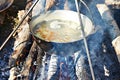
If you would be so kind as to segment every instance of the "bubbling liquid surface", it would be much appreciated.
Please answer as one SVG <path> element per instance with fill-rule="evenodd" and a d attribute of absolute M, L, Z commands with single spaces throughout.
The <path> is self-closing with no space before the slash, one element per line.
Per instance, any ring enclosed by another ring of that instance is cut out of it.
<path fill-rule="evenodd" d="M 51 20 L 47 21 L 44 21 L 40 23 L 34 28 L 34 32 L 36 36 L 43 40 L 50 42 L 55 42 L 62 43 L 71 42 L 75 41 L 80 40 L 81 36 L 82 37 L 81 33 L 81 29 L 78 23 L 71 21 L 57 20 Z"/>

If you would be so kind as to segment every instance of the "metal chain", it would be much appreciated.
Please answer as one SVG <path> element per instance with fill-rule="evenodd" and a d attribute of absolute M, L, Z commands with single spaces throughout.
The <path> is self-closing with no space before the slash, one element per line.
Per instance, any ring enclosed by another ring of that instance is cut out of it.
<path fill-rule="evenodd" d="M 85 35 L 84 27 L 83 26 L 82 19 L 80 13 L 79 9 L 80 10 L 78 3 L 78 0 L 75 0 L 76 7 L 78 14 L 80 24 L 82 32 L 84 43 L 87 55 L 89 64 L 92 77 L 93 80 L 95 80 L 94 72 L 92 66 L 90 55 L 89 48 L 88 50 L 88 45 Z M 80 0 L 80 1 L 81 1 L 82 0 Z"/>

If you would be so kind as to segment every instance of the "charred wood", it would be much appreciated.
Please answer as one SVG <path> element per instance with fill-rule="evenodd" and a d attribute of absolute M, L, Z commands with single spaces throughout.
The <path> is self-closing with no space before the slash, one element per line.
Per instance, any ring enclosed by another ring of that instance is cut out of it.
<path fill-rule="evenodd" d="M 33 64 L 35 60 L 33 59 L 35 59 L 35 55 L 37 55 L 37 49 L 36 51 L 37 46 L 36 42 L 33 42 L 33 44 L 30 50 L 25 62 L 24 61 L 23 71 L 21 73 L 22 76 L 24 76 L 24 80 L 29 80 L 30 68 L 31 70 L 32 64 Z"/>
<path fill-rule="evenodd" d="M 9 64 L 11 66 L 15 65 L 11 63 L 15 63 L 18 58 L 23 57 L 23 53 L 26 53 L 30 51 L 27 50 L 27 46 L 30 44 L 29 40 L 30 42 L 30 37 L 29 28 L 29 24 L 26 22 L 29 20 L 25 20 L 23 24 L 22 24 L 17 32 L 16 39 L 16 41 L 14 43 L 14 51 L 10 57 Z M 24 13 L 25 15 L 25 11 L 24 10 L 20 11 L 19 11 L 18 15 L 20 21 L 23 15 Z"/>
<path fill-rule="evenodd" d="M 35 55 L 34 54 L 32 55 L 31 56 L 32 52 L 33 49 L 32 49 L 30 50 L 31 45 L 32 44 L 31 37 L 30 33 L 29 26 L 28 22 L 30 17 L 28 16 L 24 21 L 17 31 L 14 35 L 15 35 L 15 39 L 16 39 L 14 43 L 14 51 L 10 57 L 9 61 L 9 65 L 11 68 L 10 73 L 9 80 L 15 80 L 17 78 L 23 78 L 22 75 L 24 75 L 28 76 L 29 74 L 30 73 L 25 74 L 23 70 L 24 70 L 23 66 L 23 63 L 26 63 L 26 65 L 24 65 L 24 67 L 29 67 L 24 71 L 28 71 L 28 73 L 31 65 L 31 64 L 28 63 L 33 61 L 32 60 L 31 58 Z M 23 16 L 23 14 L 24 16 L 26 12 L 25 10 L 22 10 L 18 12 L 18 17 L 19 21 L 21 21 Z M 29 8 L 30 5 L 31 7 L 31 3 L 29 3 L 26 7 L 26 11 L 28 7 Z M 25 62 L 24 61 L 26 60 L 29 60 Z M 16 74 L 14 73 L 19 72 Z M 29 53 L 31 54 L 28 55 L 28 54 Z M 29 51 L 29 50 L 31 51 L 29 52 Z M 27 56 L 27 59 L 26 58 Z"/>
<path fill-rule="evenodd" d="M 42 65 L 42 61 L 44 54 L 43 50 L 39 47 L 36 48 L 38 52 L 36 62 L 36 68 L 33 75 L 32 79 L 35 80 L 36 80 L 38 75 L 39 75 L 40 71 L 39 71 Z"/>
<path fill-rule="evenodd" d="M 17 30 L 16 40 L 14 44 L 14 51 L 10 57 L 9 61 L 9 65 L 12 69 L 13 65 L 14 67 L 17 66 L 22 66 L 23 63 L 25 59 L 28 54 L 29 50 L 30 47 L 27 47 L 31 45 L 31 43 L 29 42 L 31 38 L 29 37 L 31 37 L 29 31 L 29 26 L 27 20 L 28 22 L 27 18 L 20 27 L 18 31 Z M 23 9 L 22 11 L 19 11 L 18 15 L 20 21 L 22 18 L 23 14 L 25 14 L 25 12 Z M 16 76 L 15 74 L 14 76 L 10 74 L 9 80 L 10 78 L 10 80 L 14 80 L 15 79 L 11 79 L 11 76 L 12 78 Z M 11 70 L 11 73 L 17 72 L 18 71 L 14 71 L 14 70 L 15 69 Z"/>

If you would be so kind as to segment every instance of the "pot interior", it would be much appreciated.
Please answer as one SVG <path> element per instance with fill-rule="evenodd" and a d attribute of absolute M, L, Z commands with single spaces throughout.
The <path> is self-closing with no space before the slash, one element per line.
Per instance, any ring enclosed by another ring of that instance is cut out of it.
<path fill-rule="evenodd" d="M 31 21 L 30 27 L 32 32 L 34 36 L 38 37 L 38 38 L 48 42 L 64 43 L 65 43 L 77 41 L 83 38 L 82 37 L 82 36 L 80 24 L 79 20 L 78 15 L 77 13 L 73 11 L 63 10 L 57 10 L 53 11 L 49 11 L 46 13 L 39 16 Z M 91 20 L 87 17 L 85 15 L 81 14 L 82 18 L 82 20 L 86 36 L 88 36 L 93 30 L 93 26 Z"/>

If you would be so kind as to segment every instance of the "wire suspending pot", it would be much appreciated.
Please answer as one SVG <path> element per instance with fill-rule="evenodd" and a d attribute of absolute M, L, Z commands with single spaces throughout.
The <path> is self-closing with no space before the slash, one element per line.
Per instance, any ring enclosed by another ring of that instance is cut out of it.
<path fill-rule="evenodd" d="M 77 12 L 68 10 L 55 10 L 53 11 L 47 11 L 46 13 L 36 16 L 38 17 L 33 18 L 30 24 L 30 30 L 34 38 L 37 43 L 43 50 L 47 52 L 48 51 L 52 49 L 56 50 L 57 52 L 57 54 L 63 55 L 67 56 L 65 55 L 70 55 L 80 50 L 81 42 L 81 41 L 83 38 L 81 31 L 81 29 Z M 94 27 L 91 20 L 86 16 L 82 14 L 81 15 L 82 20 L 84 28 L 84 29 L 86 36 L 86 37 L 90 35 L 93 32 L 94 28 Z"/>

